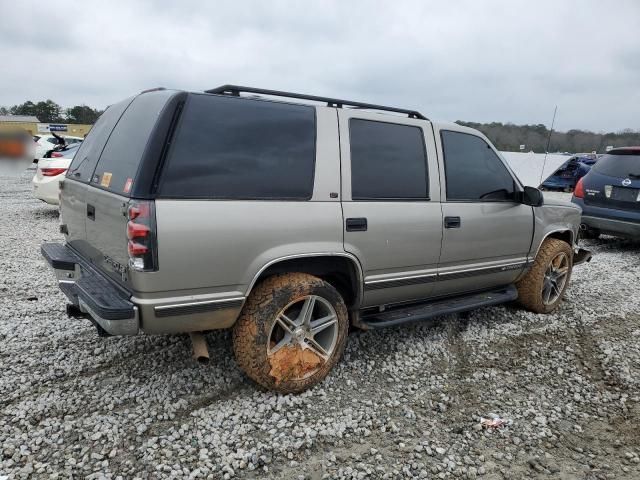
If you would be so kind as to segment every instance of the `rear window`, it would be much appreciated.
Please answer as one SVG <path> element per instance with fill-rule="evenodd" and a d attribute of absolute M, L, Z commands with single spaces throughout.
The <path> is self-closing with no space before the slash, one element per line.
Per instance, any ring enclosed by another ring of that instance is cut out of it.
<path fill-rule="evenodd" d="M 186 105 L 164 168 L 160 194 L 165 197 L 182 198 L 248 199 L 308 199 L 312 196 L 315 158 L 315 109 L 309 106 L 289 104 L 260 100 L 199 94 L 191 94 Z"/>
<path fill-rule="evenodd" d="M 640 177 L 640 155 L 616 154 L 606 154 L 597 161 L 593 168 L 597 172 L 606 175 L 616 177 Z"/>
<path fill-rule="evenodd" d="M 67 176 L 87 183 L 91 178 L 97 162 L 108 138 L 124 111 L 131 102 L 133 98 L 128 99 L 108 107 L 104 113 L 99 117 L 82 143 L 68 171 Z"/>
<path fill-rule="evenodd" d="M 137 96 L 126 110 L 116 125 L 108 139 L 100 158 L 91 181 L 95 185 L 113 192 L 126 195 L 130 193 L 149 138 L 160 114 L 169 97 L 173 95 L 173 91 L 159 91 L 147 93 Z"/>

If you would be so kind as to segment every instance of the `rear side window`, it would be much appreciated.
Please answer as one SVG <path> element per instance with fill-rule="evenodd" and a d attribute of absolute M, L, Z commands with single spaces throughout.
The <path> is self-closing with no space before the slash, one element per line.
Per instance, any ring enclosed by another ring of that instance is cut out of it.
<path fill-rule="evenodd" d="M 595 171 L 604 175 L 622 178 L 631 177 L 636 178 L 640 178 L 640 155 L 632 155 L 624 154 L 622 155 L 614 154 L 605 155 L 597 161 L 593 168 Z"/>
<path fill-rule="evenodd" d="M 120 194 L 128 195 L 130 193 L 149 138 L 161 112 L 168 99 L 175 92 L 169 91 L 157 91 L 142 94 L 136 97 L 119 120 L 108 139 L 91 180 L 93 184 L 114 192 Z"/>
<path fill-rule="evenodd" d="M 315 158 L 315 111 L 313 107 L 234 97 L 227 97 L 198 94 L 191 94 L 183 112 L 164 168 L 160 194 L 165 197 L 190 198 L 239 199 L 309 199 L 312 195 Z"/>
<path fill-rule="evenodd" d="M 441 135 L 444 158 L 446 181 L 446 192 L 447 200 L 454 201 L 509 201 L 514 199 L 515 187 L 514 179 L 502 162 L 487 143 L 481 138 L 471 134 L 451 131 L 442 131 Z"/>
<path fill-rule="evenodd" d="M 67 176 L 87 183 L 91 178 L 96 165 L 108 138 L 124 111 L 131 102 L 133 98 L 128 99 L 108 107 L 104 113 L 99 117 L 82 143 L 68 171 Z"/>
<path fill-rule="evenodd" d="M 426 154 L 422 129 L 418 127 L 352 118 L 349 123 L 350 135 L 351 167 L 352 200 L 390 199 L 423 199 L 428 198 Z"/>

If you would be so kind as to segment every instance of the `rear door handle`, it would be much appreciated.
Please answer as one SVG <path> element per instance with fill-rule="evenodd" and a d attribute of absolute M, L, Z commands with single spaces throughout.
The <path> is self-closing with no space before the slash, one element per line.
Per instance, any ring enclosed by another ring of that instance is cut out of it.
<path fill-rule="evenodd" d="M 362 231 L 367 231 L 367 218 L 360 217 L 362 218 L 346 218 L 346 231 L 351 231 L 355 232 Z"/>
<path fill-rule="evenodd" d="M 87 204 L 87 217 L 92 220 L 95 221 L 95 208 L 93 205 Z"/>
<path fill-rule="evenodd" d="M 461 218 L 458 216 L 446 216 L 448 217 L 444 217 L 444 227 L 449 229 L 450 228 L 460 228 L 461 224 Z"/>

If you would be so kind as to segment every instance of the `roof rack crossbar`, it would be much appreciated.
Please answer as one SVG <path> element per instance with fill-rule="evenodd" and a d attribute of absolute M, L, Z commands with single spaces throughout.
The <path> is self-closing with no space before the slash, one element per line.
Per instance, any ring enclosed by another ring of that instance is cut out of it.
<path fill-rule="evenodd" d="M 332 98 L 302 94 L 280 91 L 233 85 L 224 85 L 213 89 L 205 90 L 205 93 L 216 94 L 224 94 L 238 96 L 241 92 L 274 96 L 279 97 L 300 99 L 325 103 L 330 107 L 342 108 L 344 106 L 354 107 L 362 109 L 378 110 L 405 114 L 412 118 L 429 120 L 418 111 L 378 105 L 344 100 Z"/>

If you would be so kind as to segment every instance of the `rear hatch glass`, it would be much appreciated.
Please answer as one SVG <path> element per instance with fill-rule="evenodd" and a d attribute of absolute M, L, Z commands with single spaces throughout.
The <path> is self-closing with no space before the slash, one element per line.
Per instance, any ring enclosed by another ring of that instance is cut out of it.
<path fill-rule="evenodd" d="M 146 147 L 152 131 L 169 97 L 176 93 L 171 91 L 154 91 L 137 96 L 124 113 L 113 130 L 101 155 L 96 168 L 91 179 L 91 184 L 120 195 L 129 196 L 131 191 Z"/>
<path fill-rule="evenodd" d="M 590 176 L 586 179 L 585 188 L 591 192 L 585 199 L 585 203 L 590 204 L 625 210 L 640 210 L 640 155 L 628 154 L 608 154 L 599 159 L 592 169 L 596 175 Z"/>
<path fill-rule="evenodd" d="M 87 135 L 84 141 L 81 143 L 68 172 L 67 176 L 76 180 L 87 182 L 90 180 L 99 158 L 109 137 L 115 126 L 125 110 L 133 100 L 132 97 L 106 108 L 106 110 L 98 119 Z"/>
<path fill-rule="evenodd" d="M 632 177 L 630 178 L 640 179 L 640 155 L 622 155 L 617 154 L 613 155 L 606 155 L 599 159 L 593 168 L 599 173 L 610 176 L 622 178 Z"/>

